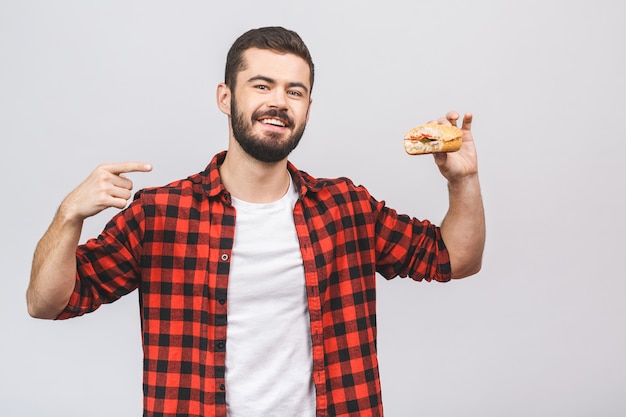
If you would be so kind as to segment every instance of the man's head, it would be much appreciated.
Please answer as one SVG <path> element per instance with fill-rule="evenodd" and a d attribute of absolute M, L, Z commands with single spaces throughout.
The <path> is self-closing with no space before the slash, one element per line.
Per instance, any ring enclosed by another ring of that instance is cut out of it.
<path fill-rule="evenodd" d="M 278 162 L 284 160 L 297 145 L 302 137 L 308 118 L 311 101 L 310 95 L 313 81 L 313 64 L 307 48 L 296 33 L 279 27 L 271 27 L 248 31 L 235 41 L 228 54 L 225 75 L 225 82 L 218 86 L 217 98 L 220 109 L 229 116 L 231 126 L 232 150 L 240 149 L 253 158 L 263 162 Z"/>
<path fill-rule="evenodd" d="M 244 52 L 249 49 L 254 48 L 274 51 L 280 53 L 287 53 L 295 55 L 301 58 L 308 64 L 310 71 L 310 89 L 312 89 L 314 81 L 314 65 L 309 51 L 306 45 L 301 38 L 296 32 L 280 27 L 261 27 L 263 28 L 253 29 L 246 32 L 235 41 L 228 52 L 225 69 L 225 84 L 234 90 L 238 73 L 247 67 L 244 57 Z"/>

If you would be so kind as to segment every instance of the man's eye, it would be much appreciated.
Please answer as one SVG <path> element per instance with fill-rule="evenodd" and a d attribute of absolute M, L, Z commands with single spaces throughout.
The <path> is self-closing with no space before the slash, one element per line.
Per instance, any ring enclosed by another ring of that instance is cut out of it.
<path fill-rule="evenodd" d="M 266 90 L 269 88 L 265 85 L 256 85 L 255 88 L 258 89 L 262 90 Z"/>
<path fill-rule="evenodd" d="M 297 97 L 301 97 L 302 95 L 303 94 L 299 91 L 295 90 L 291 90 L 287 93 L 289 94 Z"/>

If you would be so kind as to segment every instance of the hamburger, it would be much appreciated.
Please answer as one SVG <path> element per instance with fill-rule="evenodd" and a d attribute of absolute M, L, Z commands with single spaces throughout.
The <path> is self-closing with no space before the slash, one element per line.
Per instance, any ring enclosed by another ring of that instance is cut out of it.
<path fill-rule="evenodd" d="M 432 123 L 428 123 L 414 128 L 407 132 L 404 137 L 404 144 L 405 150 L 408 154 L 413 155 L 447 152 L 454 152 L 460 150 L 462 143 L 462 130 L 453 125 L 443 125 Z"/>

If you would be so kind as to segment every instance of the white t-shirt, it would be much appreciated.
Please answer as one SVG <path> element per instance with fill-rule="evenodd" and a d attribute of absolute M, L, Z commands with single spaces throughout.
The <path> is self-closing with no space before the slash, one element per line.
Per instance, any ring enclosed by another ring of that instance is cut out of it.
<path fill-rule="evenodd" d="M 236 211 L 236 226 L 228 288 L 228 314 L 226 352 L 226 392 L 227 412 L 229 417 L 272 416 L 306 417 L 315 415 L 315 389 L 312 378 L 312 362 L 310 324 L 302 258 L 293 217 L 293 208 L 297 199 L 297 193 L 292 183 L 287 194 L 279 200 L 268 204 L 254 204 L 232 198 Z"/>

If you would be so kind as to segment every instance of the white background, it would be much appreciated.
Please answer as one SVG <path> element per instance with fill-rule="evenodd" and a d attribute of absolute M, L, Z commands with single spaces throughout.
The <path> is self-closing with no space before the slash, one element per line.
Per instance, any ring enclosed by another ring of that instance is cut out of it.
<path fill-rule="evenodd" d="M 215 87 L 222 79 L 226 52 L 236 37 L 254 26 L 281 25 L 298 31 L 310 48 L 317 68 L 311 119 L 302 142 L 290 159 L 300 168 L 316 176 L 348 176 L 396 209 L 439 223 L 447 208 L 447 187 L 430 158 L 404 155 L 401 136 L 411 127 L 454 110 L 473 112 L 489 235 L 482 272 L 472 278 L 445 284 L 379 279 L 379 351 L 385 408 L 387 416 L 626 416 L 626 275 L 624 271 L 626 220 L 624 120 L 626 113 L 626 6 L 620 1 L 272 1 L 4 1 L 0 2 L 0 166 L 2 182 L 0 312 L 0 416 L 141 416 L 141 358 L 137 292 L 80 319 L 58 322 L 34 320 L 27 315 L 24 298 L 33 250 L 63 197 L 101 161 L 142 160 L 153 163 L 153 173 L 132 175 L 136 188 L 163 184 L 202 170 L 214 154 L 227 146 L 227 121 L 215 105 Z M 96 235 L 115 211 L 110 209 L 85 223 L 84 237 Z"/>

